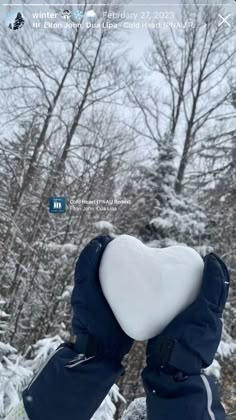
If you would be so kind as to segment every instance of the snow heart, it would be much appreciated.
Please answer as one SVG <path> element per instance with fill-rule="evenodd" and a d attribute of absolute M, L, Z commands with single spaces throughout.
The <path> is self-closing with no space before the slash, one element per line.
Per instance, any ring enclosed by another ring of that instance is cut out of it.
<path fill-rule="evenodd" d="M 147 247 L 139 240 L 129 235 L 121 235 L 109 243 L 105 250 L 100 264 L 99 275 L 102 290 L 116 318 L 123 330 L 132 338 L 138 340 L 145 340 L 153 337 L 161 332 L 175 317 L 195 300 L 200 290 L 204 264 L 202 259 L 196 251 L 186 246 L 172 246 L 160 249 Z"/>

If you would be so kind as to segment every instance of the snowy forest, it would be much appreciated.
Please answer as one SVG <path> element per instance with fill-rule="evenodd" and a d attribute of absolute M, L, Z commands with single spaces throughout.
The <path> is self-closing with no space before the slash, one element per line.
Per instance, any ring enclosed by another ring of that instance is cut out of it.
<path fill-rule="evenodd" d="M 236 27 L 218 24 L 218 13 L 224 13 L 219 7 L 189 5 L 183 3 L 178 12 L 182 20 L 192 19 L 194 27 L 182 29 L 150 30 L 147 36 L 147 44 L 138 60 L 129 47 L 130 32 L 120 29 L 34 30 L 29 26 L 17 31 L 10 31 L 2 24 L 0 28 L 0 243 L 0 420 L 4 417 L 19 398 L 20 393 L 50 353 L 64 340 L 72 340 L 70 300 L 75 263 L 82 248 L 97 234 L 134 235 L 150 247 L 164 247 L 174 244 L 186 244 L 194 248 L 203 256 L 212 250 L 225 260 L 231 272 L 231 290 L 225 313 L 223 336 L 214 363 L 208 370 L 215 375 L 220 384 L 221 397 L 229 419 L 236 419 L 236 227 Z M 145 342 L 136 342 L 128 357 L 126 373 L 112 389 L 93 419 L 98 420 L 146 420 L 145 401 L 140 375 L 145 362 Z M 66 212 L 52 215 L 48 210 L 49 197 L 66 197 Z M 123 9 L 108 1 L 104 9 Z M 90 204 L 99 199 L 99 206 Z"/>

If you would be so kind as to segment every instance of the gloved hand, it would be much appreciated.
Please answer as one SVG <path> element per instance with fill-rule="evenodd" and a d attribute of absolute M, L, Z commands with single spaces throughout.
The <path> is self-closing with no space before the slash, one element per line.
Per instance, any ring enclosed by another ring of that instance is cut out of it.
<path fill-rule="evenodd" d="M 113 239 L 109 236 L 98 236 L 89 243 L 82 251 L 76 265 L 75 272 L 75 284 L 72 295 L 73 318 L 72 325 L 74 333 L 77 337 L 75 346 L 77 353 L 84 353 L 87 357 L 95 355 L 104 358 L 109 358 L 116 361 L 121 362 L 124 355 L 128 353 L 133 343 L 132 339 L 126 335 L 119 325 L 102 292 L 99 279 L 99 265 L 106 246 Z"/>
<path fill-rule="evenodd" d="M 181 380 L 188 375 L 192 375 L 199 374 L 202 368 L 205 368 L 211 364 L 213 360 L 221 338 L 222 328 L 222 317 L 224 308 L 228 294 L 229 286 L 229 273 L 223 261 L 212 252 L 204 258 L 204 265 L 203 280 L 199 295 L 195 301 L 185 310 L 181 313 L 165 328 L 161 334 L 149 340 L 147 347 L 147 366 L 172 375 Z"/>

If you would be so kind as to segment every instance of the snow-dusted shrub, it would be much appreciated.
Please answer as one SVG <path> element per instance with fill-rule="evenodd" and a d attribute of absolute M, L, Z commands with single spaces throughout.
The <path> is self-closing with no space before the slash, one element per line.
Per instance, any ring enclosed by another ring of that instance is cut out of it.
<path fill-rule="evenodd" d="M 32 370 L 24 365 L 24 360 L 22 356 L 18 354 L 16 349 L 8 344 L 0 343 L 0 419 L 4 418 L 4 417 L 19 400 L 19 396 L 21 392 L 30 380 L 33 374 Z"/>

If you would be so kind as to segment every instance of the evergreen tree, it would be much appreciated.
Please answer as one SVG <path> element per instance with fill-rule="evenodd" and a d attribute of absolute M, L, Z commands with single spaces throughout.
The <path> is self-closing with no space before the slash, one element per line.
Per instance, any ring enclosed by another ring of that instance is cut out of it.
<path fill-rule="evenodd" d="M 127 195 L 135 205 L 131 207 L 128 220 L 122 230 L 127 227 L 130 233 L 129 223 L 132 227 L 132 234 L 138 236 L 143 240 L 147 242 L 155 240 L 156 246 L 165 246 L 175 242 L 185 242 L 186 244 L 194 246 L 199 244 L 204 237 L 205 223 L 205 215 L 201 208 L 193 197 L 192 198 L 187 190 L 177 194 L 175 190 L 176 170 L 175 159 L 176 161 L 176 151 L 171 136 L 166 136 L 159 143 L 158 155 L 152 159 L 149 165 L 141 166 L 135 176 L 128 181 L 124 188 L 123 193 Z M 117 222 L 117 227 L 120 227 Z"/>
<path fill-rule="evenodd" d="M 154 215 L 149 222 L 148 228 L 151 234 L 151 238 L 159 240 L 170 240 L 180 242 L 184 242 L 189 245 L 195 246 L 199 241 L 204 232 L 205 226 L 205 215 L 193 198 L 188 194 L 186 195 L 184 191 L 178 194 L 175 192 L 176 168 L 175 164 L 176 152 L 171 137 L 167 137 L 160 143 L 159 154 L 157 160 L 156 175 L 155 179 L 156 185 L 154 192 L 156 191 L 156 205 L 153 210 Z"/>

